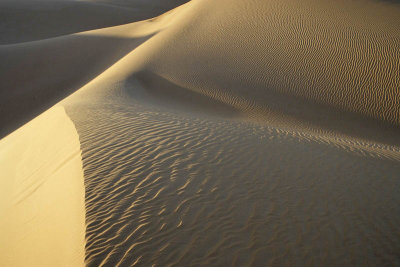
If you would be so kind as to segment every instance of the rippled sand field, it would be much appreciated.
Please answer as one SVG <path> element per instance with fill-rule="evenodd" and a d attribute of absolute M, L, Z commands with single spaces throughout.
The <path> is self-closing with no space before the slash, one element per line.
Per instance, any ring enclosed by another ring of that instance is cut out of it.
<path fill-rule="evenodd" d="M 260 266 L 267 264 L 312 265 L 330 264 L 345 265 L 367 265 L 396 264 L 399 260 L 400 239 L 398 233 L 400 222 L 399 197 L 400 179 L 399 148 L 364 142 L 326 138 L 215 116 L 176 112 L 176 109 L 162 108 L 132 94 L 146 89 L 137 84 L 127 86 L 117 84 L 108 86 L 108 95 L 82 95 L 79 101 L 67 106 L 68 113 L 75 123 L 80 136 L 85 175 L 87 235 L 86 254 L 88 266 L 140 265 L 175 266 L 202 265 L 225 266 L 233 264 L 239 266 L 247 265 Z"/>
<path fill-rule="evenodd" d="M 73 226 L 76 247 L 85 246 L 84 251 L 73 253 L 75 263 L 62 255 L 42 262 L 41 266 L 72 266 L 85 254 L 86 266 L 400 266 L 400 4 L 396 1 L 363 0 L 330 2 L 321 0 L 233 0 L 194 0 L 167 12 L 182 1 L 96 1 L 70 2 L 63 0 L 60 16 L 67 16 L 71 10 L 94 7 L 109 15 L 106 29 L 100 20 L 80 19 L 83 15 L 77 11 L 74 24 L 43 27 L 40 20 L 34 28 L 46 30 L 47 40 L 32 32 L 29 38 L 36 41 L 14 43 L 17 30 L 8 29 L 9 43 L 0 46 L 0 53 L 8 64 L 0 63 L 0 71 L 7 74 L 0 82 L 0 96 L 9 101 L 2 101 L 0 118 L 4 125 L 0 142 L 0 170 L 7 170 L 8 162 L 24 162 L 35 156 L 31 153 L 10 153 L 2 149 L 17 143 L 17 133 L 35 122 L 24 123 L 56 103 L 59 111 L 62 107 L 75 128 L 71 128 L 71 136 L 79 135 L 80 156 L 55 158 L 50 154 L 37 154 L 37 162 L 51 162 L 40 170 L 49 181 L 55 177 L 49 170 L 55 161 L 81 163 L 85 188 L 84 198 L 65 214 L 80 215 L 78 205 L 85 205 L 85 225 Z M 47 145 L 76 151 L 76 147 L 54 137 L 55 143 Z M 12 257 L 2 261 L 5 249 L 0 245 L 0 263 L 18 266 Z M 28 243 L 13 246 L 14 255 L 23 254 Z M 43 127 L 43 140 L 59 133 Z M 32 199 L 45 199 L 46 195 L 40 191 L 30 193 Z M 86 243 L 80 242 L 78 229 L 86 229 Z M 151 17 L 163 13 L 155 18 L 139 21 L 138 15 Z M 32 179 L 27 172 L 18 175 L 19 179 Z M 52 27 L 60 27 L 64 32 L 54 35 Z M 7 202 L 5 211 L 18 208 Z M 124 18 L 133 22 L 119 26 Z M 59 234 L 59 243 L 67 238 Z M 81 177 L 70 172 L 76 181 Z M 23 230 L 35 227 L 28 223 Z M 89 31 L 71 34 L 79 29 Z M 23 229 L 18 224 L 11 230 Z M 130 18 L 130 9 L 137 10 Z"/>

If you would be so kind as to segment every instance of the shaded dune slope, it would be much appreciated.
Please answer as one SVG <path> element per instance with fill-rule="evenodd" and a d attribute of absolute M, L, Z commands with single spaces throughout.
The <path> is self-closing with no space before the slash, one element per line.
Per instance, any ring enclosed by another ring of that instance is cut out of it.
<path fill-rule="evenodd" d="M 186 112 L 194 112 L 218 115 L 224 117 L 232 117 L 246 119 L 259 123 L 273 125 L 288 130 L 326 136 L 362 139 L 390 145 L 399 145 L 399 138 L 400 132 L 399 128 L 381 121 L 363 117 L 358 114 L 348 112 L 329 106 L 318 103 L 303 100 L 293 96 L 272 91 L 263 92 L 261 97 L 265 97 L 261 104 L 254 103 L 260 99 L 250 100 L 243 97 L 237 97 L 218 91 L 219 96 L 212 95 L 183 87 L 150 71 L 143 71 L 131 76 L 127 81 L 127 93 L 134 91 L 129 84 L 138 81 L 145 89 L 152 101 L 156 101 L 160 105 L 172 107 L 171 102 L 175 104 L 174 109 L 182 108 Z M 202 99 L 209 99 L 206 101 L 200 101 Z M 204 105 L 207 101 L 210 105 Z M 199 109 L 195 108 L 200 105 Z"/>
<path fill-rule="evenodd" d="M 159 12 L 161 13 L 183 4 L 187 2 L 189 2 L 189 0 L 167 0 L 169 1 L 161 0 L 150 0 L 152 1 L 144 0 L 86 0 L 89 2 L 102 3 L 106 3 L 112 5 L 126 7 L 131 7 L 140 9 L 144 12 L 151 10 L 154 12 Z"/>
<path fill-rule="evenodd" d="M 7 44 L 31 41 L 54 37 L 79 32 L 125 24 L 151 18 L 160 14 L 178 5 L 171 2 L 168 7 L 157 5 L 149 6 L 139 6 L 123 7 L 115 5 L 113 2 L 108 3 L 102 3 L 90 1 L 84 1 L 62 0 L 55 1 L 43 0 L 0 0 L 0 44 Z"/>
<path fill-rule="evenodd" d="M 285 265 L 322 265 L 334 262 L 341 266 L 396 264 L 399 245 L 397 232 L 400 221 L 398 214 L 398 180 L 400 153 L 399 148 L 347 139 L 337 140 L 301 133 L 288 132 L 281 129 L 223 117 L 219 114 L 235 114 L 229 109 L 208 114 L 199 110 L 220 108 L 220 103 L 206 100 L 195 107 L 181 105 L 188 99 L 173 87 L 160 94 L 140 75 L 141 81 L 115 82 L 100 79 L 73 95 L 64 102 L 67 112 L 75 123 L 80 136 L 85 175 L 87 223 L 86 265 L 91 266 L 161 266 L 232 265 L 236 266 Z M 163 94 L 173 94 L 171 99 Z"/>
<path fill-rule="evenodd" d="M 16 44 L 0 45 L 0 73 L 3 77 L 0 81 L 0 123 L 3 125 L 0 130 L 0 137 L 5 136 L 67 96 L 97 76 L 158 31 L 165 27 L 159 23 L 169 24 L 161 20 L 150 25 L 146 21 L 137 23 L 67 35 L 54 38 Z M 177 6 L 181 2 L 171 2 L 168 6 L 156 4 L 146 8 L 142 7 L 135 10 L 106 4 L 81 1 L 63 1 L 0 1 L 5 16 L 0 22 L 0 29 L 6 43 L 17 41 L 27 41 L 18 38 L 29 38 L 26 40 L 35 40 L 92 28 L 104 27 L 124 23 L 127 17 L 132 21 L 154 16 L 170 7 Z M 61 19 L 65 17 L 70 19 Z"/>
<path fill-rule="evenodd" d="M 14 130 L 78 89 L 105 70 L 155 33 L 151 29 L 147 30 L 145 25 L 138 23 L 135 27 L 140 29 L 132 32 L 130 25 L 92 31 L 33 42 L 11 45 L 0 46 L 0 56 L 2 60 L 0 67 L 0 72 L 3 76 L 0 82 L 0 96 L 3 100 L 0 105 L 0 123 L 5 126 L 1 128 L 0 135 L 4 136 Z"/>

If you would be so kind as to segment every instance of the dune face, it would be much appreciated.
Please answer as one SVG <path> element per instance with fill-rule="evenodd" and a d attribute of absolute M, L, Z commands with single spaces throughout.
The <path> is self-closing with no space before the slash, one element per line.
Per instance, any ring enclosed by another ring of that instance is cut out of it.
<path fill-rule="evenodd" d="M 90 1 L 54 0 L 0 0 L 0 16 L 2 20 L 0 23 L 0 44 L 10 44 L 37 40 L 90 30 L 119 25 L 151 18 L 164 12 L 178 5 L 178 3 L 170 3 L 166 6 L 161 4 L 146 8 L 140 7 L 136 5 L 120 7 L 113 2 L 105 3 Z"/>
<path fill-rule="evenodd" d="M 74 125 L 65 113 L 62 107 L 58 106 L 52 108 L 0 141 L 0 166 L 1 170 L 0 193 L 0 266 L 84 266 L 85 230 L 85 216 L 83 174 L 79 138 Z"/>
<path fill-rule="evenodd" d="M 77 220 L 69 226 L 74 229 L 86 229 L 85 262 L 86 266 L 326 266 L 399 266 L 400 236 L 400 186 L 400 5 L 398 1 L 358 0 L 350 1 L 296 0 L 194 0 L 167 12 L 184 1 L 94 0 L 92 1 L 51 3 L 69 6 L 61 11 L 47 11 L 60 18 L 77 9 L 78 20 L 68 26 L 63 22 L 46 28 L 39 21 L 28 42 L 0 46 L 0 73 L 4 74 L 0 82 L 1 135 L 0 148 L 4 162 L 29 163 L 36 153 L 19 153 L 7 148 L 21 143 L 34 145 L 68 152 L 81 150 L 83 174 L 79 176 L 77 154 L 71 154 L 75 168 L 69 172 L 85 184 L 85 225 Z M 70 259 L 59 254 L 48 258 L 82 264 L 83 242 L 77 242 L 60 251 L 67 253 L 76 248 Z M 132 8 L 142 15 L 164 13 L 158 17 L 117 26 L 126 17 Z M 38 157 L 51 166 L 64 166 L 67 156 L 51 158 L 51 153 Z M 9 181 L 15 181 L 16 171 L 4 164 L 0 170 L 5 170 Z M 108 18 L 103 20 L 91 17 L 98 7 Z M 3 251 L 29 246 L 15 241 L 15 246 L 5 246 Z M 5 231 L 9 235 L 20 229 L 9 224 Z M 28 120 L 57 103 L 57 105 L 27 124 Z M 42 180 L 51 180 L 52 173 L 39 173 Z M 89 18 L 83 18 L 80 12 L 87 8 Z M 47 209 L 43 203 L 38 203 L 38 210 Z M 114 27 L 92 30 L 106 24 Z M 54 235 L 57 243 L 65 237 Z M 62 138 L 71 138 L 72 146 Z M 10 33 L 8 40 L 18 40 Z M 48 145 L 42 137 L 52 140 Z M 14 264 L 13 257 L 7 263 Z"/>
<path fill-rule="evenodd" d="M 134 8 L 140 9 L 142 13 L 147 11 L 149 10 L 162 12 L 166 12 L 166 11 L 174 8 L 187 2 L 189 1 L 187 0 L 170 0 L 166 1 L 162 0 L 154 0 L 150 1 L 144 0 L 89 0 L 89 2 L 101 3 L 105 3 L 118 6 Z"/>

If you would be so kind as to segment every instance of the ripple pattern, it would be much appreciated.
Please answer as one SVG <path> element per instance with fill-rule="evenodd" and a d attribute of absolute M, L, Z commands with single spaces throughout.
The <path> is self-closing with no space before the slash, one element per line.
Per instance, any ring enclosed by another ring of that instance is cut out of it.
<path fill-rule="evenodd" d="M 67 106 L 68 113 L 75 123 L 80 135 L 86 187 L 87 233 L 86 259 L 88 266 L 211 266 L 312 265 L 325 265 L 333 262 L 341 266 L 364 265 L 384 266 L 400 264 L 399 208 L 400 166 L 397 159 L 376 154 L 374 144 L 329 142 L 311 136 L 289 133 L 279 129 L 243 121 L 178 112 L 131 98 L 123 86 L 116 84 L 114 89 L 105 94 L 86 96 Z M 400 153 L 395 148 L 389 149 L 375 145 L 382 150 L 391 150 L 390 155 Z"/>
<path fill-rule="evenodd" d="M 316 114 L 325 114 L 324 109 L 307 114 L 308 108 L 316 104 L 364 117 L 399 126 L 400 119 L 400 4 L 386 1 L 368 0 L 345 1 L 341 0 L 332 2 L 316 0 L 295 1 L 291 0 L 250 0 L 220 1 L 217 5 L 211 0 L 193 1 L 185 22 L 176 25 L 152 41 L 164 44 L 149 57 L 147 68 L 165 78 L 183 87 L 202 92 L 252 113 L 257 105 L 287 113 L 292 116 L 304 117 L 314 115 L 312 119 L 323 123 L 324 118 L 318 119 Z M 293 100 L 288 106 L 285 100 L 278 108 L 272 93 L 282 95 Z"/>

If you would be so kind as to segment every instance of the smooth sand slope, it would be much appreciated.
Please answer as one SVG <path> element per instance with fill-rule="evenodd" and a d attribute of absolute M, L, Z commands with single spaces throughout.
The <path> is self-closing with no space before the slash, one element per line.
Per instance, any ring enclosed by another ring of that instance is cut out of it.
<path fill-rule="evenodd" d="M 150 11 L 163 13 L 174 8 L 187 2 L 190 2 L 187 0 L 167 0 L 169 1 L 161 0 L 150 0 L 152 1 L 144 0 L 87 0 L 88 2 L 101 3 L 106 3 L 112 5 L 126 7 L 135 8 L 139 9 L 143 13 Z"/>
<path fill-rule="evenodd" d="M 194 0 L 154 19 L 103 29 L 16 45 L 0 46 L 0 54 L 8 60 L 0 70 L 8 73 L 1 82 L 1 95 L 11 103 L 2 102 L 2 118 L 7 126 L 25 120 L 61 99 L 68 92 L 78 91 L 61 102 L 79 134 L 86 191 L 86 265 L 91 266 L 158 266 L 295 265 L 378 266 L 399 264 L 400 238 L 400 192 L 399 95 L 400 65 L 400 7 L 397 2 L 364 0 L 347 1 L 241 0 Z M 135 6 L 139 1 L 120 1 L 113 3 L 119 6 Z M 43 60 L 52 60 L 55 64 L 38 64 Z M 157 6 L 159 1 L 150 2 L 147 7 Z M 31 106 L 25 110 L 16 102 Z"/>
<path fill-rule="evenodd" d="M 58 106 L 52 108 L 0 141 L 0 167 L 1 171 L 0 190 L 0 266 L 84 266 L 85 249 L 85 211 L 84 200 L 85 194 L 79 137 L 73 124 L 62 107 Z"/>
<path fill-rule="evenodd" d="M 180 1 L 167 1 L 168 5 L 164 4 L 140 5 L 135 4 L 130 6 L 118 6 L 115 2 L 103 3 L 99 1 L 51 0 L 0 0 L 0 44 L 8 44 L 38 40 L 67 34 L 113 26 L 151 18 L 164 12 L 178 5 Z"/>

